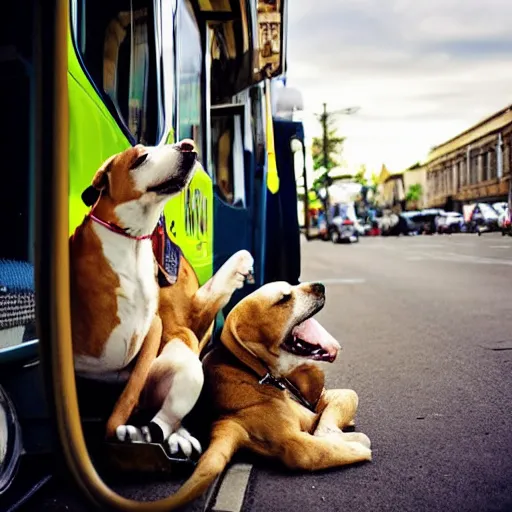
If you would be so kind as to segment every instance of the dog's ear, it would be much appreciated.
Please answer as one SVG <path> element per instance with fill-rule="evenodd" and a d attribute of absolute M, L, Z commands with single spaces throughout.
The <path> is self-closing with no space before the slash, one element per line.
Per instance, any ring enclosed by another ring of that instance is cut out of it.
<path fill-rule="evenodd" d="M 106 160 L 96 172 L 92 181 L 92 184 L 83 191 L 81 195 L 82 200 L 86 206 L 91 207 L 97 202 L 102 192 L 108 188 L 108 173 L 113 160 L 118 155 L 113 155 Z"/>
<path fill-rule="evenodd" d="M 268 369 L 265 365 L 245 344 L 244 338 L 249 339 L 251 337 L 246 337 L 239 332 L 244 329 L 238 322 L 236 311 L 232 310 L 226 319 L 221 334 L 221 342 L 231 353 L 247 366 L 252 369 L 255 373 L 261 377 L 265 376 L 268 372 Z"/>
<path fill-rule="evenodd" d="M 97 189 L 93 186 L 91 185 L 84 190 L 81 195 L 81 198 L 85 205 L 89 207 L 93 206 L 97 201 L 101 195 L 101 191 Z"/>

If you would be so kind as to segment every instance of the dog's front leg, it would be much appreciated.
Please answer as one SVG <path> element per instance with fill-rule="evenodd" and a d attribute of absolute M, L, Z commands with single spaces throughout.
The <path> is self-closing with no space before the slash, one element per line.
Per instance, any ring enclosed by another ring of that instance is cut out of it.
<path fill-rule="evenodd" d="M 128 381 L 123 392 L 119 398 L 107 423 L 106 432 L 107 438 L 115 437 L 118 427 L 127 422 L 138 402 L 157 355 L 160 344 L 162 332 L 162 323 L 160 317 L 155 317 L 146 336 L 139 354 L 134 368 L 131 373 Z"/>
<path fill-rule="evenodd" d="M 203 384 L 204 378 L 202 365 L 198 357 L 187 344 L 177 337 L 167 342 L 160 355 L 153 361 L 144 391 L 143 406 L 158 409 L 157 413 L 147 427 L 137 428 L 131 425 L 123 425 L 118 428 L 116 433 L 119 441 L 138 442 L 161 442 L 167 445 L 171 454 L 176 454 L 180 449 L 189 458 L 194 450 L 201 454 L 201 445 L 181 424 L 183 419 L 192 409 L 198 400 Z"/>
<path fill-rule="evenodd" d="M 195 294 L 193 298 L 193 306 L 196 313 L 196 321 L 194 325 L 194 329 L 196 333 L 206 332 L 220 310 L 226 306 L 235 291 L 242 288 L 248 276 L 253 272 L 254 260 L 251 254 L 245 250 L 241 250 L 232 255 L 221 267 L 212 278 L 203 285 Z"/>

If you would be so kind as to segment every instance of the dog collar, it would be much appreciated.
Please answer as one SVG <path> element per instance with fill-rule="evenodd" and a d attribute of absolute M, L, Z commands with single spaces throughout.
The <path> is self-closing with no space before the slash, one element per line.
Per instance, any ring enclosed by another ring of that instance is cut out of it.
<path fill-rule="evenodd" d="M 91 211 L 88 215 L 90 219 L 106 228 L 111 231 L 118 234 L 130 239 L 138 241 L 143 240 L 152 239 L 152 234 L 146 235 L 141 235 L 137 236 L 127 233 L 126 230 L 117 225 L 110 222 L 104 221 L 95 216 Z"/>
<path fill-rule="evenodd" d="M 167 232 L 166 223 L 163 213 L 153 234 L 153 250 L 158 266 L 158 280 L 160 287 L 167 287 L 176 283 L 178 278 L 180 268 L 181 250 L 170 238 Z"/>
<path fill-rule="evenodd" d="M 270 385 L 282 391 L 288 391 L 292 398 L 297 402 L 313 412 L 315 412 L 315 406 L 308 401 L 294 384 L 284 377 L 278 378 L 272 374 L 266 363 L 243 344 L 236 336 L 222 334 L 221 339 L 221 343 L 239 362 L 252 371 L 258 379 L 259 385 Z"/>
<path fill-rule="evenodd" d="M 292 396 L 296 401 L 311 411 L 316 412 L 315 408 L 300 392 L 288 379 L 284 378 L 277 378 L 272 374 L 269 371 L 265 376 L 258 381 L 260 385 L 265 385 L 263 384 L 271 385 L 281 390 L 287 390 Z"/>

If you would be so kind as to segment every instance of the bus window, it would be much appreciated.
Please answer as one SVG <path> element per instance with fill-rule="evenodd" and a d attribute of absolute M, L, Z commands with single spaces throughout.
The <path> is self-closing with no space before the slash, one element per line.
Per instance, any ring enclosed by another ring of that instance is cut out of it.
<path fill-rule="evenodd" d="M 201 109 L 202 94 L 201 90 L 202 51 L 201 44 L 201 35 L 189 1 L 180 3 L 179 21 L 180 25 L 179 57 L 178 62 L 179 67 L 178 106 L 178 139 L 190 138 L 195 141 L 199 159 L 202 156 Z"/>
<path fill-rule="evenodd" d="M 73 17 L 76 45 L 88 73 L 114 115 L 133 137 L 136 142 L 150 145 L 158 142 L 158 95 L 153 4 L 152 0 L 78 0 L 78 5 Z"/>
<path fill-rule="evenodd" d="M 225 107 L 212 107 L 211 127 L 213 168 L 216 190 L 222 200 L 233 206 L 242 208 L 246 206 L 244 164 L 243 133 L 243 118 L 242 114 L 228 115 L 220 115 L 220 111 Z M 214 112 L 219 108 L 219 113 Z M 238 106 L 243 110 L 243 106 Z"/>
<path fill-rule="evenodd" d="M 256 165 L 262 168 L 265 164 L 266 152 L 265 129 L 264 125 L 265 121 L 263 103 L 264 105 L 263 92 L 261 87 L 253 87 L 250 92 L 251 102 L 251 123 L 253 131 L 253 137 L 256 159 Z"/>

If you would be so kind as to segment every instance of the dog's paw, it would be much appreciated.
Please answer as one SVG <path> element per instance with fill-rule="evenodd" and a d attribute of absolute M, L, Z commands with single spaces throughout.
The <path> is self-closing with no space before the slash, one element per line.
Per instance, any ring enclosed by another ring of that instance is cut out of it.
<path fill-rule="evenodd" d="M 371 447 L 371 442 L 368 436 L 363 433 L 359 432 L 344 432 L 340 429 L 333 426 L 325 427 L 315 429 L 314 436 L 319 437 L 326 437 L 339 442 L 357 443 L 363 446 L 368 449 L 372 448 Z"/>
<path fill-rule="evenodd" d="M 250 253 L 245 250 L 240 250 L 230 257 L 219 271 L 217 277 L 221 286 L 225 287 L 226 291 L 235 289 L 239 289 L 243 287 L 246 281 L 250 279 L 253 273 L 254 259 Z"/>
<path fill-rule="evenodd" d="M 352 453 L 353 460 L 354 462 L 367 461 L 372 461 L 372 453 L 371 449 L 365 446 L 359 442 L 347 442 L 345 446 L 349 446 Z"/>
<path fill-rule="evenodd" d="M 171 434 L 166 441 L 170 454 L 175 455 L 181 451 L 186 457 L 191 458 L 194 452 L 200 455 L 202 452 L 202 447 L 198 440 L 191 435 L 184 427 L 180 427 L 177 431 Z"/>
<path fill-rule="evenodd" d="M 132 443 L 147 443 L 151 442 L 151 438 L 148 431 L 143 428 L 141 429 L 132 425 L 119 425 L 116 430 L 116 436 L 117 440 L 121 442 Z"/>
<path fill-rule="evenodd" d="M 350 442 L 355 442 L 360 444 L 369 449 L 371 448 L 371 442 L 369 438 L 369 437 L 362 433 L 358 432 L 352 432 L 348 433 L 348 432 L 342 434 L 345 441 Z"/>

